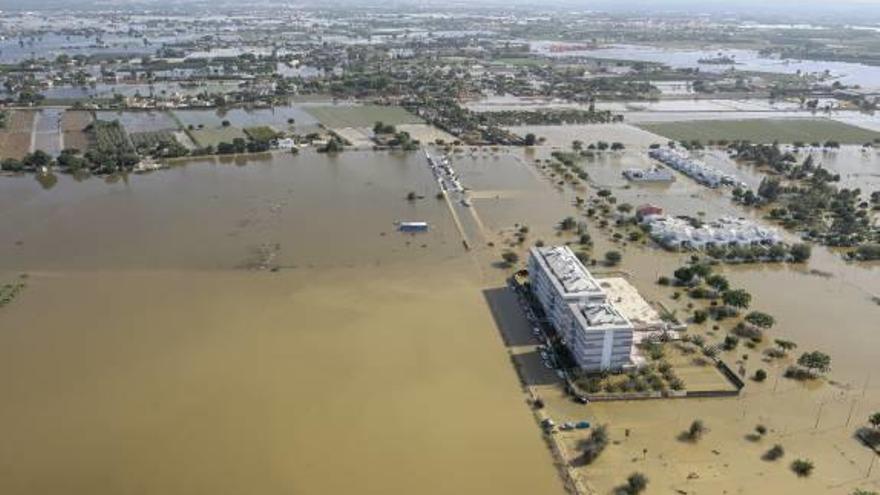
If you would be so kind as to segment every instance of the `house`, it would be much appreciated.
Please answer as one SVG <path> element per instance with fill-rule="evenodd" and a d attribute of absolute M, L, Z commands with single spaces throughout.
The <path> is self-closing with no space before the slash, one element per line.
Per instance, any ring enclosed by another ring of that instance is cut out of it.
<path fill-rule="evenodd" d="M 286 150 L 290 150 L 296 147 L 296 141 L 292 138 L 280 138 L 275 141 L 275 147 L 279 149 Z"/>

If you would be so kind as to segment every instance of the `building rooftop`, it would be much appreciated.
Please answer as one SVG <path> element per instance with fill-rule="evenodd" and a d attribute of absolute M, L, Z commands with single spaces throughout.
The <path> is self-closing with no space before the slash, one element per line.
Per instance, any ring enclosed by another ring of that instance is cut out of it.
<path fill-rule="evenodd" d="M 551 247 L 532 247 L 532 252 L 549 267 L 549 272 L 553 275 L 552 279 L 564 290 L 560 291 L 566 296 L 588 296 L 593 297 L 604 296 L 604 292 L 598 282 L 576 257 L 568 246 L 553 246 Z"/>
<path fill-rule="evenodd" d="M 576 313 L 583 317 L 586 323 L 583 327 L 584 331 L 597 330 L 604 330 L 623 326 L 627 327 L 631 327 L 630 323 L 611 303 L 597 303 L 593 304 L 587 303 L 576 303 Z"/>
<path fill-rule="evenodd" d="M 664 326 L 663 322 L 658 313 L 641 295 L 635 287 L 623 277 L 601 278 L 601 285 L 608 295 L 608 299 L 622 315 L 632 322 L 635 330 L 640 331 L 662 330 Z"/>

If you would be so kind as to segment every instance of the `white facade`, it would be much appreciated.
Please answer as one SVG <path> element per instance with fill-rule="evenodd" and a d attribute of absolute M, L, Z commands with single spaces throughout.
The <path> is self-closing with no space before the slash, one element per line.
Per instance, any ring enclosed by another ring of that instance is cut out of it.
<path fill-rule="evenodd" d="M 658 242 L 669 248 L 684 248 L 701 249 L 711 246 L 722 247 L 726 246 L 769 245 L 780 243 L 782 239 L 778 232 L 772 228 L 762 226 L 746 219 L 726 217 L 695 227 L 687 220 L 680 218 L 666 216 L 652 215 L 644 218 L 643 223 L 650 225 L 650 235 Z"/>
<path fill-rule="evenodd" d="M 633 324 L 621 314 L 608 299 L 606 292 L 567 246 L 535 247 L 531 248 L 528 267 L 531 281 L 531 290 L 542 306 L 547 316 L 580 366 L 588 371 L 617 370 L 632 364 Z"/>
<path fill-rule="evenodd" d="M 673 173 L 667 169 L 659 167 L 647 169 L 636 169 L 638 168 L 627 169 L 622 172 L 623 176 L 629 180 L 636 182 L 670 182 L 675 180 L 675 177 Z"/>
<path fill-rule="evenodd" d="M 742 182 L 735 178 L 703 163 L 693 159 L 686 153 L 670 149 L 654 149 L 648 152 L 650 157 L 692 178 L 698 182 L 704 185 L 712 188 L 716 188 L 722 185 L 741 186 Z"/>

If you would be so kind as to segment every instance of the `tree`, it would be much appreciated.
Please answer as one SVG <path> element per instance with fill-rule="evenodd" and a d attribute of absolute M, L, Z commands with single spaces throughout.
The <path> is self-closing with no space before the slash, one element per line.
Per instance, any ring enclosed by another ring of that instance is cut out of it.
<path fill-rule="evenodd" d="M 698 419 L 692 422 L 690 426 L 685 435 L 687 439 L 694 442 L 699 440 L 702 437 L 706 430 L 705 426 L 702 420 Z"/>
<path fill-rule="evenodd" d="M 12 158 L 4 158 L 0 164 L 0 168 L 4 171 L 10 171 L 17 172 L 23 170 L 24 166 L 22 162 L 16 159 Z"/>
<path fill-rule="evenodd" d="M 876 412 L 869 416 L 868 421 L 874 428 L 880 428 L 880 412 Z"/>
<path fill-rule="evenodd" d="M 739 339 L 737 336 L 729 334 L 725 338 L 722 346 L 725 350 L 730 351 L 736 349 L 739 343 Z"/>
<path fill-rule="evenodd" d="M 814 464 L 809 460 L 801 459 L 797 459 L 791 463 L 791 469 L 800 477 L 806 477 L 810 475 L 814 469 Z"/>
<path fill-rule="evenodd" d="M 626 493 L 629 495 L 636 495 L 642 492 L 646 489 L 648 482 L 648 478 L 641 473 L 636 472 L 630 475 L 627 479 L 627 483 L 625 487 Z"/>
<path fill-rule="evenodd" d="M 762 382 L 766 380 L 767 376 L 767 372 L 766 371 L 762 369 L 758 369 L 754 374 L 753 379 L 758 382 Z"/>
<path fill-rule="evenodd" d="M 590 436 L 580 444 L 580 448 L 582 452 L 583 458 L 585 464 L 590 464 L 596 460 L 608 444 L 609 440 L 606 425 L 599 425 L 592 430 Z"/>
<path fill-rule="evenodd" d="M 796 243 L 790 248 L 790 253 L 794 262 L 804 262 L 808 260 L 811 256 L 811 247 L 809 244 L 801 243 Z"/>
<path fill-rule="evenodd" d="M 751 295 L 743 289 L 727 290 L 722 295 L 722 299 L 726 305 L 736 308 L 746 309 L 749 307 L 751 300 Z"/>
<path fill-rule="evenodd" d="M 617 251 L 609 251 L 605 253 L 605 259 L 606 263 L 612 266 L 619 264 L 622 259 L 622 254 Z"/>
<path fill-rule="evenodd" d="M 224 127 L 229 127 L 231 124 L 229 120 L 224 120 L 221 122 L 221 126 Z"/>
<path fill-rule="evenodd" d="M 714 274 L 706 278 L 706 283 L 714 288 L 719 291 L 725 291 L 729 289 L 729 283 L 727 279 L 723 276 L 718 274 Z"/>
<path fill-rule="evenodd" d="M 823 373 L 830 370 L 831 359 L 830 356 L 819 351 L 803 353 L 798 360 L 798 364 L 806 368 Z"/>
<path fill-rule="evenodd" d="M 758 188 L 758 195 L 769 201 L 775 201 L 781 192 L 781 187 L 780 180 L 776 178 L 765 177 L 761 182 Z"/>
<path fill-rule="evenodd" d="M 570 216 L 563 219 L 560 223 L 560 229 L 568 231 L 573 229 L 577 226 L 577 221 L 572 217 Z"/>
<path fill-rule="evenodd" d="M 769 314 L 757 311 L 753 311 L 745 316 L 745 320 L 750 323 L 759 327 L 767 329 L 772 327 L 775 323 L 775 319 Z"/>
<path fill-rule="evenodd" d="M 514 252 L 510 251 L 506 251 L 502 253 L 502 258 L 507 265 L 513 265 L 519 261 L 519 256 Z"/>
<path fill-rule="evenodd" d="M 35 169 L 48 166 L 52 163 L 52 157 L 42 150 L 37 150 L 32 153 L 26 154 L 22 161 L 25 167 Z"/>
<path fill-rule="evenodd" d="M 534 146 L 536 142 L 536 137 L 534 133 L 527 133 L 524 139 L 524 144 L 527 146 Z"/>
<path fill-rule="evenodd" d="M 675 270 L 673 274 L 678 281 L 682 284 L 687 284 L 691 282 L 694 278 L 695 274 L 691 267 L 684 266 L 679 268 Z"/>
<path fill-rule="evenodd" d="M 780 339 L 775 339 L 775 343 L 781 350 L 785 352 L 790 351 L 798 347 L 797 346 L 796 342 Z"/>
<path fill-rule="evenodd" d="M 783 447 L 776 443 L 773 447 L 763 454 L 762 458 L 767 461 L 774 461 L 779 459 L 783 457 L 785 452 Z"/>

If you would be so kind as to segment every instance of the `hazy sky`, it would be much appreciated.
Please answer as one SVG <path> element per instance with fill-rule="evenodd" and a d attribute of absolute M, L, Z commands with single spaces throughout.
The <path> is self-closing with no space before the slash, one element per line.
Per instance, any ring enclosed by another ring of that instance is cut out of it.
<path fill-rule="evenodd" d="M 820 15 L 826 20 L 843 19 L 877 22 L 875 18 L 880 18 L 880 0 L 483 0 L 476 2 L 461 0 L 278 0 L 257 0 L 248 4 L 230 0 L 96 0 L 0 0 L 0 9 L 35 10 L 48 7 L 116 8 L 126 5 L 173 5 L 178 6 L 190 3 L 206 5 L 228 5 L 240 8 L 245 5 L 264 5 L 272 2 L 285 4 L 325 6 L 346 4 L 373 5 L 388 8 L 397 5 L 435 6 L 440 8 L 453 9 L 456 4 L 461 5 L 490 7 L 495 4 L 499 7 L 533 5 L 537 8 L 561 7 L 588 10 L 617 11 L 629 11 L 647 13 L 654 11 L 686 11 L 691 13 L 708 12 L 720 12 L 750 15 L 770 14 L 784 16 L 788 18 L 807 18 Z"/>

